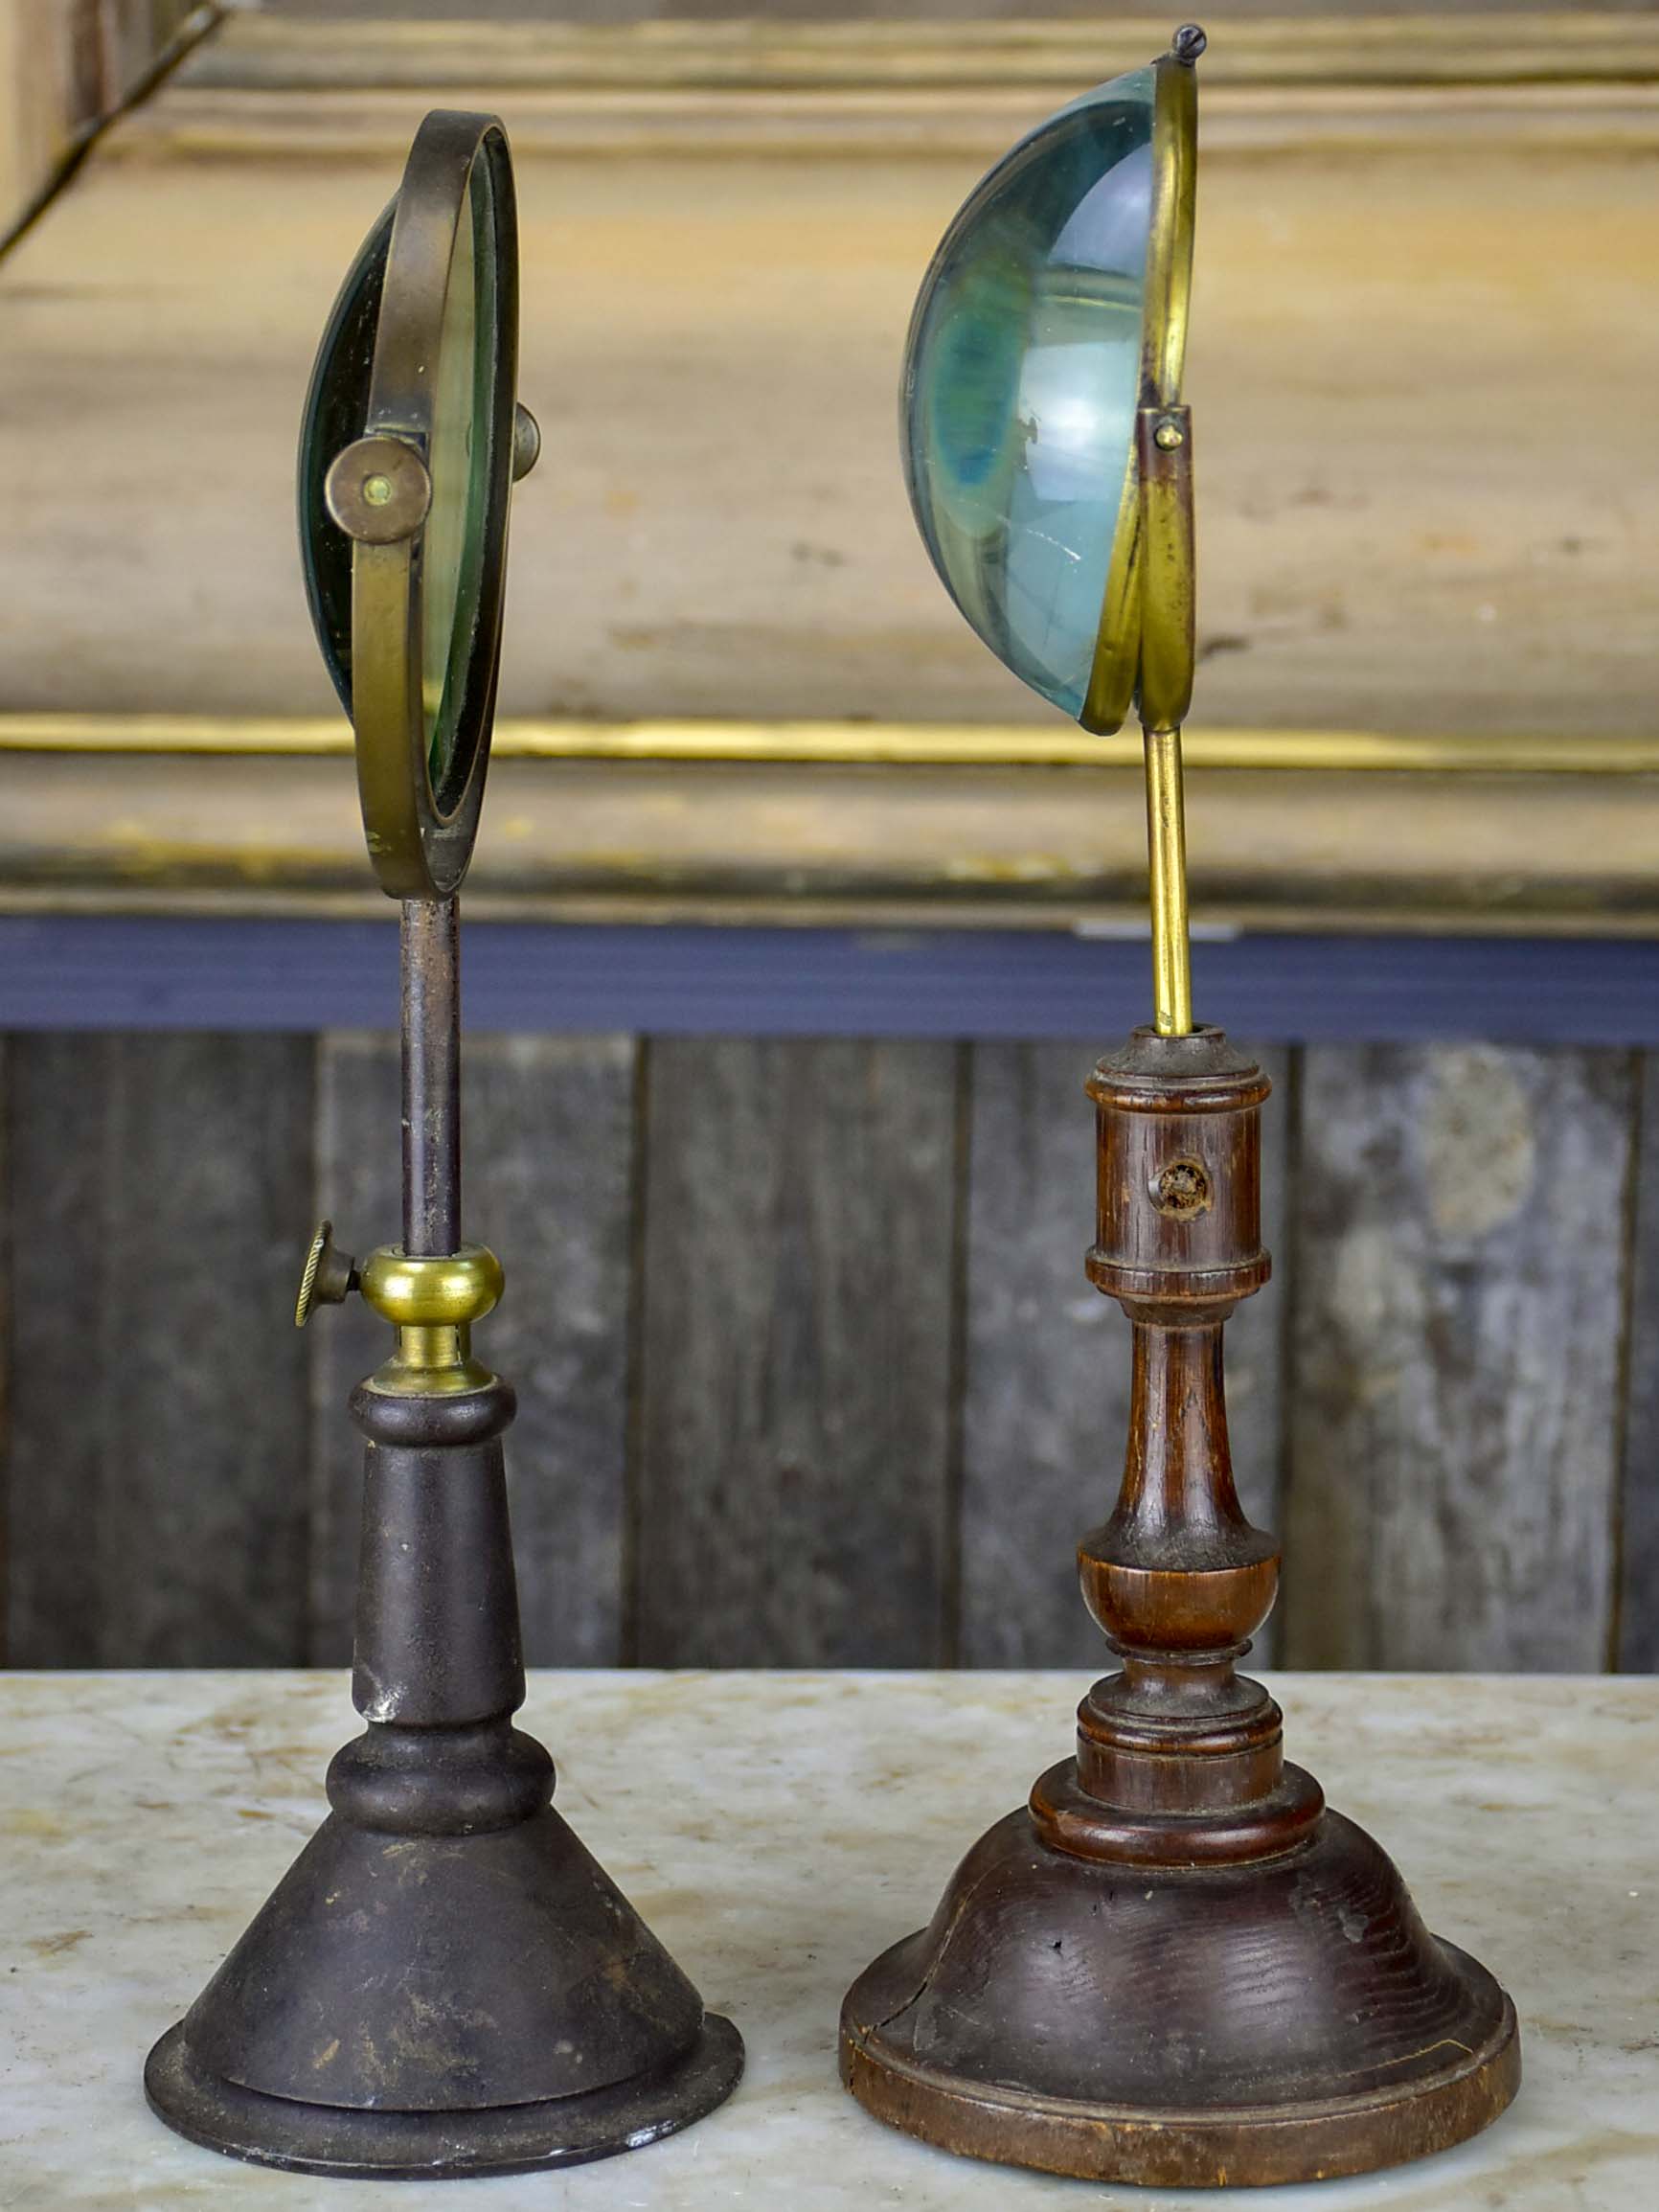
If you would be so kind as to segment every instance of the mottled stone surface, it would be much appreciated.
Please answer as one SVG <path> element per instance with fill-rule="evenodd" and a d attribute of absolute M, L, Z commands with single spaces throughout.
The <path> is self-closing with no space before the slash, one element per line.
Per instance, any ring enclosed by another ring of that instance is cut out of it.
<path fill-rule="evenodd" d="M 559 1805 L 717 2007 L 740 2022 L 750 2068 L 733 2102 L 681 2138 L 564 2176 L 432 2186 L 323 2183 L 234 2164 L 177 2141 L 145 2109 L 139 2077 L 148 2044 L 189 2002 L 320 1816 L 325 1759 L 353 1724 L 342 1676 L 177 1675 L 0 1676 L 0 2203 L 10 2212 L 256 2204 L 408 2212 L 422 2204 L 632 2212 L 992 2212 L 1043 2203 L 1167 2212 L 1218 2202 L 1196 2193 L 1095 2190 L 956 2160 L 880 2129 L 837 2088 L 833 2051 L 840 1993 L 871 1956 L 929 1914 L 951 1866 L 979 1830 L 1022 1799 L 1035 1769 L 1065 1748 L 1080 1675 L 538 1675 L 525 1715 L 560 1761 Z M 1310 2192 L 1251 2192 L 1249 2212 L 1648 2212 L 1659 2197 L 1659 1682 L 1631 1679 L 1277 1676 L 1295 1756 L 1318 1770 L 1333 1801 L 1387 1842 L 1433 1927 L 1476 1952 L 1505 1980 L 1520 2010 L 1528 2073 L 1517 2105 L 1483 2139 L 1411 2169 Z"/>

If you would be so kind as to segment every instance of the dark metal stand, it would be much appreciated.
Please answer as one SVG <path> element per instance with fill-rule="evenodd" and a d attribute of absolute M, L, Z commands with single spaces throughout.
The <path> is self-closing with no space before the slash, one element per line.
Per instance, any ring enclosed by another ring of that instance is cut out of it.
<path fill-rule="evenodd" d="M 405 1247 L 364 1262 L 363 1293 L 399 1326 L 398 1355 L 352 1393 L 352 1414 L 368 1440 L 352 1699 L 368 1727 L 333 1758 L 326 1784 L 332 1812 L 194 2005 L 150 2052 L 145 2086 L 154 2110 L 184 2136 L 243 2158 L 314 2173 L 430 2178 L 566 2165 L 640 2146 L 693 2122 L 727 2096 L 742 2070 L 742 2041 L 728 2020 L 705 2013 L 697 1992 L 552 1807 L 554 1766 L 541 1745 L 511 1725 L 525 1690 L 501 1439 L 514 1409 L 511 1386 L 470 1359 L 469 1323 L 495 1302 L 501 1277 L 491 1255 L 459 1245 L 456 936 L 453 901 L 404 906 Z M 346 1262 L 330 1295 L 343 1295 L 355 1271 Z"/>
<path fill-rule="evenodd" d="M 1169 1038 L 1142 1030 L 1090 1079 L 1099 1117 L 1099 1222 L 1089 1277 L 1123 1305 L 1135 1329 L 1130 1436 L 1117 1511 L 1079 1547 L 1084 1598 L 1124 1667 L 1093 1687 L 1079 1709 L 1076 1756 L 1038 1778 L 1028 1804 L 987 1833 L 958 1869 L 930 1926 L 878 1957 L 849 1992 L 842 2017 L 842 2073 L 853 2094 L 881 2119 L 954 2151 L 1074 2176 L 1160 2185 L 1287 2182 L 1361 2172 L 1447 2147 L 1485 2127 L 1513 2097 L 1520 2067 L 1514 2008 L 1484 1967 L 1425 1930 L 1391 1860 L 1366 1834 L 1326 1807 L 1317 1782 L 1283 1759 L 1281 1712 L 1264 1688 L 1235 1672 L 1277 1594 L 1279 1549 L 1242 1515 L 1230 1470 L 1222 1381 L 1222 1325 L 1268 1275 L 1260 1239 L 1259 1116 L 1267 1082 L 1216 1030 Z"/>

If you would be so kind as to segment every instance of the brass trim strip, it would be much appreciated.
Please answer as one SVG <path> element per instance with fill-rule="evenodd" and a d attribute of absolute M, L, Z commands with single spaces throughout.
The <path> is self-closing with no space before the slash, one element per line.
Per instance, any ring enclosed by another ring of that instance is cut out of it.
<path fill-rule="evenodd" d="M 900 767 L 951 765 L 994 768 L 1132 768 L 1140 763 L 1128 741 L 1096 739 L 1070 727 L 941 723 L 661 718 L 627 722 L 555 718 L 504 718 L 495 726 L 494 758 L 639 763 L 734 763 Z M 1299 771 L 1622 776 L 1659 774 L 1659 734 L 1571 737 L 1188 727 L 1183 738 L 1187 761 L 1208 768 Z M 350 725 L 338 716 L 302 718 L 11 712 L 0 714 L 0 754 L 290 757 L 350 757 L 353 749 Z"/>

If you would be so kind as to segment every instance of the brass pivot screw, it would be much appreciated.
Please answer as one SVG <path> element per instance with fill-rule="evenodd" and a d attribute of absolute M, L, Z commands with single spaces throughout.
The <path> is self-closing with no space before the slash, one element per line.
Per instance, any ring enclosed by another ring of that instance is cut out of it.
<path fill-rule="evenodd" d="M 341 1303 L 359 1287 L 359 1268 L 354 1257 L 340 1250 L 333 1243 L 332 1223 L 326 1220 L 320 1222 L 311 1240 L 304 1266 L 295 1310 L 295 1327 L 304 1328 L 316 1306 Z"/>
<path fill-rule="evenodd" d="M 331 518 L 352 540 L 365 545 L 393 545 L 413 536 L 425 521 L 432 498 L 432 484 L 423 458 L 408 441 L 386 434 L 373 434 L 354 442 L 335 457 L 325 478 L 325 501 Z"/>
<path fill-rule="evenodd" d="M 1166 418 L 1158 422 L 1153 434 L 1155 446 L 1164 451 L 1175 451 L 1185 443 L 1185 433 L 1182 424 L 1172 418 Z"/>

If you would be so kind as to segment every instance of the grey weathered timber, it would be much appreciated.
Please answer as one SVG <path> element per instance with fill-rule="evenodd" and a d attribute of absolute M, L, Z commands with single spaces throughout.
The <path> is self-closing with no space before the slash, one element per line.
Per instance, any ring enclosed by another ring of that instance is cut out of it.
<path fill-rule="evenodd" d="M 1625 1203 L 1632 1136 L 1634 1061 L 1625 1053 L 1470 1047 L 1309 1048 L 1305 1059 L 1299 1174 L 1298 1275 L 1289 1419 L 1289 1534 L 1284 1655 L 1289 1664 L 1598 1670 L 1606 1663 L 1610 1628 Z"/>
<path fill-rule="evenodd" d="M 495 1248 L 506 1268 L 508 1293 L 478 1334 L 483 1354 L 517 1389 L 518 1414 L 505 1444 L 526 1653 L 532 1665 L 615 1665 L 621 1657 L 633 1197 L 635 1044 L 625 1037 L 565 1038 L 469 1038 L 463 1061 L 463 1106 L 466 1141 L 465 1233 Z"/>
<path fill-rule="evenodd" d="M 1620 1572 L 1614 1665 L 1628 1671 L 1659 1671 L 1659 1053 L 1642 1055 L 1640 1073 L 1639 1140 L 1635 1180 L 1620 1512 Z"/>
<path fill-rule="evenodd" d="M 538 1661 L 1102 1663 L 1075 1587 L 1074 1542 L 1114 1493 L 1125 1421 L 1127 1328 L 1082 1278 L 1094 1178 L 1087 1044 L 655 1042 L 642 1087 L 631 1039 L 469 1038 L 465 1230 L 501 1251 L 509 1288 L 478 1344 L 520 1394 L 507 1447 L 530 1653 Z M 1230 1324 L 1228 1381 L 1237 1473 L 1253 1517 L 1285 1537 L 1284 1660 L 1306 1665 L 1659 1666 L 1659 1055 L 1643 1064 L 1640 1158 L 1632 1155 L 1638 1063 L 1625 1053 L 1468 1046 L 1267 1052 L 1265 1215 L 1276 1277 Z M 388 1334 L 355 1300 L 293 1333 L 291 1292 L 307 1225 L 326 1211 L 353 1250 L 398 1236 L 398 1081 L 394 1040 L 354 1031 L 324 1037 L 18 1036 L 7 1040 L 8 1648 L 13 1665 L 342 1662 L 348 1654 L 362 1470 L 345 1397 L 385 1354 Z"/>
<path fill-rule="evenodd" d="M 359 1298 L 315 1313 L 308 1326 L 311 1527 L 307 1661 L 314 1665 L 343 1666 L 351 1659 L 362 1498 L 363 1441 L 345 1410 L 352 1387 L 389 1356 L 392 1332 Z M 332 1220 L 339 1245 L 357 1255 L 400 1238 L 399 1051 L 397 1036 L 354 1031 L 324 1033 L 317 1040 L 315 1214 Z"/>
<path fill-rule="evenodd" d="M 478 1354 L 514 1385 L 519 1410 L 505 1441 L 527 1659 L 533 1664 L 609 1664 L 619 1659 L 626 1432 L 634 1046 L 626 1038 L 468 1037 L 463 1057 L 464 1237 L 495 1248 L 507 1273 L 505 1301 L 478 1331 Z M 316 1511 L 312 1584 L 312 1657 L 338 1664 L 350 1653 L 362 1445 L 344 1413 L 351 1386 L 387 1355 L 388 1332 L 357 1300 L 315 1321 L 312 1404 Z M 336 1032 L 321 1039 L 318 1153 L 320 1209 L 333 1216 L 342 1241 L 357 1252 L 398 1237 L 398 1045 L 392 1037 Z"/>
<path fill-rule="evenodd" d="M 950 1567 L 953 1292 L 960 1051 L 951 1045 L 852 1040 L 772 1042 L 694 1039 L 654 1042 L 648 1060 L 636 1656 L 648 1664 L 925 1665 L 944 1659 Z"/>
<path fill-rule="evenodd" d="M 11 1048 L 12 1342 L 10 1660 L 18 1665 L 220 1665 L 291 1662 L 302 1649 L 307 1530 L 304 1370 L 291 1321 L 296 1220 L 305 1220 L 310 1180 L 311 1052 L 307 1040 L 284 1036 L 17 1037 Z"/>
<path fill-rule="evenodd" d="M 1130 1330 L 1120 1310 L 1086 1282 L 1082 1261 L 1094 1229 L 1095 1113 L 1082 1088 L 1095 1054 L 1069 1040 L 1036 1045 L 981 1044 L 973 1047 L 963 1430 L 961 1655 L 964 1664 L 1010 1667 L 1106 1665 L 1109 1657 L 1079 1594 L 1075 1550 L 1079 1537 L 1110 1510 L 1122 1470 L 1129 1399 Z M 1241 1308 L 1227 1329 L 1227 1393 L 1236 1477 L 1247 1511 L 1261 1525 L 1275 1529 L 1281 1443 L 1280 1352 L 1287 1292 L 1284 1190 L 1290 1090 L 1285 1051 L 1252 1048 L 1276 1087 L 1263 1114 L 1263 1234 L 1277 1265 L 1275 1282 Z M 1258 1643 L 1258 1658 L 1271 1656 L 1272 1621 Z"/>

